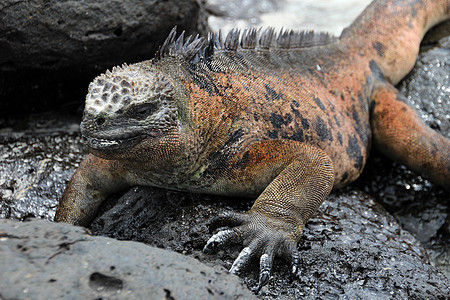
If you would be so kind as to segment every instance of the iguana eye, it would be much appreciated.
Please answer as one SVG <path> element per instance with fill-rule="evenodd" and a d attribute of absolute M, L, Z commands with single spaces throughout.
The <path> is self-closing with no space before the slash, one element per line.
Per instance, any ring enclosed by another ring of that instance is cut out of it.
<path fill-rule="evenodd" d="M 142 120 L 153 114 L 156 110 L 157 108 L 156 104 L 148 103 L 150 104 L 144 104 L 136 107 L 132 109 L 130 113 L 131 117 L 135 119 Z"/>

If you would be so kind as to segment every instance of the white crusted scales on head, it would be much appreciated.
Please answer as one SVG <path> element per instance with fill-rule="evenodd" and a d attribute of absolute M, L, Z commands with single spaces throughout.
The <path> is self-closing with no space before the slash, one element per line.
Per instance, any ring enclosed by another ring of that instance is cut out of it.
<path fill-rule="evenodd" d="M 155 73 L 147 71 L 136 64 L 130 65 L 124 64 L 121 66 L 113 67 L 112 71 L 107 70 L 104 74 L 99 75 L 89 86 L 88 93 L 86 97 L 85 111 L 95 115 L 100 113 L 113 114 L 119 110 L 124 108 L 131 104 L 138 104 L 162 98 L 171 98 L 173 94 L 173 89 L 168 80 L 163 76 L 159 76 Z"/>

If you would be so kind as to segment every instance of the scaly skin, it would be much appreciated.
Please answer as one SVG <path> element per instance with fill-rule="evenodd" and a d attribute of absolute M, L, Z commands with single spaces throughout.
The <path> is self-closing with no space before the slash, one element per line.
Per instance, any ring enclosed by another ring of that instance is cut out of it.
<path fill-rule="evenodd" d="M 256 30 L 243 33 L 239 47 L 239 33 L 231 33 L 223 43 L 215 35 L 206 40 L 195 38 L 183 45 L 184 36 L 175 41 L 173 32 L 154 60 L 117 68 L 96 78 L 89 88 L 81 132 L 92 151 L 74 174 L 64 193 L 57 210 L 55 220 L 86 226 L 92 222 L 102 201 L 111 193 L 136 185 L 145 185 L 212 194 L 258 197 L 253 206 L 246 214 L 231 213 L 213 218 L 213 226 L 231 226 L 215 235 L 206 243 L 205 252 L 233 241 L 242 242 L 245 247 L 230 270 L 237 274 L 254 256 L 260 256 L 260 281 L 257 291 L 268 281 L 274 256 L 279 255 L 290 257 L 295 273 L 298 261 L 296 246 L 306 222 L 334 188 L 341 187 L 357 179 L 365 165 L 373 136 L 374 144 L 387 155 L 445 187 L 450 187 L 450 141 L 425 126 L 406 104 L 393 86 L 410 71 L 414 64 L 423 35 L 432 25 L 449 18 L 449 1 L 374 1 L 337 40 L 321 34 L 306 38 L 287 32 L 276 40 L 271 30 L 259 34 L 262 40 L 256 41 Z"/>

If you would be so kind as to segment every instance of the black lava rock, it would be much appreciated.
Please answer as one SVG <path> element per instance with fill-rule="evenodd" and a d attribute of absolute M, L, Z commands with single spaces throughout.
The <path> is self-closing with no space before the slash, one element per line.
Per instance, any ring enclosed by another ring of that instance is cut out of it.
<path fill-rule="evenodd" d="M 0 115 L 22 114 L 28 111 L 41 111 L 47 109 L 54 109 L 71 101 L 79 105 L 83 103 L 88 84 L 96 75 L 116 65 L 150 59 L 175 25 L 189 33 L 204 33 L 206 29 L 206 16 L 201 0 L 109 1 L 28 0 L 24 1 L 6 0 L 0 3 Z"/>

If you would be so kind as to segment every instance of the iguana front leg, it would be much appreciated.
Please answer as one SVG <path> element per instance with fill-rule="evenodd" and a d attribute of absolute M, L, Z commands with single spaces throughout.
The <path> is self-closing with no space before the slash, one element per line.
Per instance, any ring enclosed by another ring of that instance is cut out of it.
<path fill-rule="evenodd" d="M 64 222 L 76 225 L 87 226 L 91 223 L 97 214 L 101 204 L 109 194 L 122 190 L 129 186 L 124 178 L 126 172 L 121 163 L 115 160 L 106 160 L 93 155 L 89 153 L 82 162 L 72 177 L 65 190 L 58 206 L 55 217 L 55 222 Z"/>
<path fill-rule="evenodd" d="M 292 272 L 296 272 L 298 263 L 297 244 L 301 236 L 305 223 L 313 214 L 330 193 L 334 183 L 334 171 L 332 162 L 329 156 L 319 149 L 311 146 L 292 141 L 265 141 L 253 146 L 250 150 L 250 158 L 259 156 L 254 152 L 277 154 L 272 163 L 286 166 L 265 189 L 248 212 L 244 214 L 230 213 L 215 218 L 211 223 L 215 227 L 227 225 L 236 227 L 219 232 L 210 238 L 204 248 L 204 252 L 210 252 L 213 248 L 232 242 L 242 242 L 245 246 L 231 267 L 230 272 L 237 273 L 255 256 L 260 256 L 260 278 L 256 293 L 268 282 L 274 256 L 279 255 L 287 257 L 291 260 L 293 267 Z"/>

